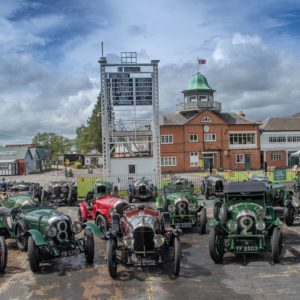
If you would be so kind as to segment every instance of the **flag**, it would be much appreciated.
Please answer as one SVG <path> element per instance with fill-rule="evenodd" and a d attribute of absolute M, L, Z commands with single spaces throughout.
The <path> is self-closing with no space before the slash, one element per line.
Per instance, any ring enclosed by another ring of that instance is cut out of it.
<path fill-rule="evenodd" d="M 198 59 L 198 63 L 201 64 L 206 64 L 206 59 Z"/>

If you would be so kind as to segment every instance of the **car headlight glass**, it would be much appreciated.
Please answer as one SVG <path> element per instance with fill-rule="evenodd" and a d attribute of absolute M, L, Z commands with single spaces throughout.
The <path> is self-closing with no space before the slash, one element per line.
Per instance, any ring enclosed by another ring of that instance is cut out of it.
<path fill-rule="evenodd" d="M 82 226 L 81 222 L 77 221 L 73 222 L 73 223 L 71 227 L 72 232 L 76 234 L 80 233 L 82 230 Z"/>
<path fill-rule="evenodd" d="M 173 213 L 175 212 L 175 206 L 173 205 L 169 205 L 168 210 Z"/>
<path fill-rule="evenodd" d="M 123 242 L 126 247 L 131 248 L 133 247 L 134 240 L 132 236 L 128 236 L 123 238 Z"/>
<path fill-rule="evenodd" d="M 57 233 L 57 229 L 55 225 L 51 225 L 48 230 L 47 233 L 47 235 L 51 238 L 55 237 Z"/>
<path fill-rule="evenodd" d="M 237 228 L 237 224 L 234 220 L 230 220 L 227 222 L 227 226 L 229 230 L 230 231 L 235 231 Z"/>
<path fill-rule="evenodd" d="M 257 221 L 255 227 L 256 225 L 257 230 L 262 231 L 266 228 L 266 225 L 264 221 L 260 220 Z"/>
<path fill-rule="evenodd" d="M 155 235 L 153 239 L 154 243 L 156 247 L 160 247 L 164 244 L 165 240 L 165 237 L 163 235 L 157 234 L 159 235 Z"/>
<path fill-rule="evenodd" d="M 194 204 L 190 204 L 189 207 L 189 211 L 194 212 L 196 211 L 197 207 L 198 206 Z"/>

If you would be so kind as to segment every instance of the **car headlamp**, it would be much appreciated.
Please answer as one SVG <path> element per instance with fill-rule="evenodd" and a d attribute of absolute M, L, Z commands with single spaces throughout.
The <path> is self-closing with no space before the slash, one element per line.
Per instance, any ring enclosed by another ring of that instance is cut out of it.
<path fill-rule="evenodd" d="M 237 228 L 237 223 L 235 221 L 231 220 L 230 219 L 227 223 L 227 227 L 229 230 L 230 231 L 235 231 Z"/>
<path fill-rule="evenodd" d="M 116 214 L 116 212 L 115 208 L 111 208 L 109 211 L 110 215 L 113 215 L 115 212 Z"/>
<path fill-rule="evenodd" d="M 126 247 L 131 248 L 133 247 L 134 240 L 132 236 L 128 236 L 123 238 L 123 242 Z"/>
<path fill-rule="evenodd" d="M 172 213 L 176 212 L 175 211 L 175 206 L 173 205 L 169 205 L 168 210 Z"/>
<path fill-rule="evenodd" d="M 51 238 L 55 237 L 57 233 L 57 229 L 55 225 L 51 225 L 48 230 L 47 233 L 47 235 Z"/>
<path fill-rule="evenodd" d="M 198 206 L 194 204 L 190 204 L 189 207 L 189 211 L 194 212 L 196 211 L 197 207 Z"/>
<path fill-rule="evenodd" d="M 266 225 L 264 221 L 260 220 L 257 221 L 255 227 L 256 225 L 257 230 L 262 231 L 266 228 Z"/>
<path fill-rule="evenodd" d="M 71 227 L 72 232 L 76 234 L 80 233 L 82 230 L 82 226 L 81 222 L 77 221 L 74 221 Z"/>
<path fill-rule="evenodd" d="M 165 237 L 163 235 L 157 234 L 159 235 L 155 235 L 153 239 L 155 246 L 156 247 L 160 247 L 164 244 L 165 240 Z"/>

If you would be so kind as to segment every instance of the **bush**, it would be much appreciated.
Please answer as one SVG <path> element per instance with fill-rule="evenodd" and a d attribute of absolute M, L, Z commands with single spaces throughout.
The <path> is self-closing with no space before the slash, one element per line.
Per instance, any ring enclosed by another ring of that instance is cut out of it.
<path fill-rule="evenodd" d="M 82 167 L 80 162 L 75 162 L 74 164 L 74 168 L 79 169 L 83 168 Z"/>

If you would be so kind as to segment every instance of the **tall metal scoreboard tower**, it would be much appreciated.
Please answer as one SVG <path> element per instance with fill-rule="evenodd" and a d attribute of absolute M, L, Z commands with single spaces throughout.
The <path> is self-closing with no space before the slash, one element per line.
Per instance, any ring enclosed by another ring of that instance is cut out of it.
<path fill-rule="evenodd" d="M 159 114 L 158 60 L 153 60 L 149 63 L 137 63 L 137 52 L 121 52 L 121 63 L 109 63 L 106 58 L 102 56 L 99 60 L 100 68 L 101 92 L 102 141 L 103 153 L 103 171 L 104 175 L 132 174 L 153 174 L 160 175 L 160 147 Z"/>

